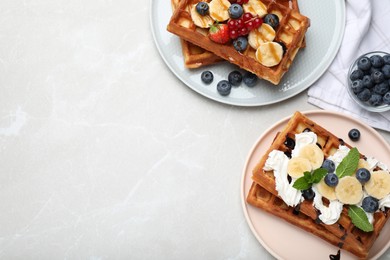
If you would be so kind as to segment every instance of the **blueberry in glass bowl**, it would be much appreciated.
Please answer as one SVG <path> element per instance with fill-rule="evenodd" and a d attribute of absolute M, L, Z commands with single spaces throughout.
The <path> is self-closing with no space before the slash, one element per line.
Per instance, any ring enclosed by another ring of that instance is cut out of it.
<path fill-rule="evenodd" d="M 362 55 L 355 60 L 351 65 L 348 72 L 348 92 L 353 100 L 359 105 L 365 109 L 372 112 L 382 112 L 390 110 L 390 54 L 382 51 L 374 51 Z"/>

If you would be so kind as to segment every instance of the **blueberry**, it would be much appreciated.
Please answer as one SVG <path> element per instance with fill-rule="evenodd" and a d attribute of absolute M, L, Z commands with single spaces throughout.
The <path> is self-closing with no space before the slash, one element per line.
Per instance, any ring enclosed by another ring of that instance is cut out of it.
<path fill-rule="evenodd" d="M 209 12 L 209 5 L 205 2 L 199 2 L 196 6 L 196 10 L 200 15 L 204 16 L 208 14 Z"/>
<path fill-rule="evenodd" d="M 351 81 L 354 81 L 358 79 L 362 79 L 364 75 L 364 72 L 362 70 L 358 69 L 357 69 L 353 71 L 350 76 Z"/>
<path fill-rule="evenodd" d="M 390 64 L 386 64 L 382 67 L 382 71 L 385 77 L 385 78 L 389 79 L 390 77 Z"/>
<path fill-rule="evenodd" d="M 356 173 L 356 177 L 359 181 L 359 182 L 363 184 L 367 182 L 367 180 L 368 182 L 371 176 L 371 174 L 369 170 L 365 168 L 360 168 L 358 169 L 357 169 Z"/>
<path fill-rule="evenodd" d="M 327 170 L 329 174 L 330 173 L 334 173 L 336 166 L 335 168 L 335 164 L 332 160 L 328 159 L 325 159 L 322 164 L 321 168 L 323 168 Z"/>
<path fill-rule="evenodd" d="M 388 92 L 383 95 L 383 103 L 389 105 L 390 105 L 390 91 Z"/>
<path fill-rule="evenodd" d="M 337 186 L 339 179 L 338 181 L 338 176 L 334 173 L 328 173 L 324 178 L 325 183 L 329 186 L 332 187 L 333 187 Z"/>
<path fill-rule="evenodd" d="M 233 41 L 233 45 L 236 51 L 240 52 L 244 51 L 247 47 L 248 45 L 248 41 L 246 37 L 241 36 L 239 37 Z"/>
<path fill-rule="evenodd" d="M 237 19 L 242 16 L 243 12 L 243 9 L 241 5 L 234 3 L 233 5 L 232 3 L 228 10 L 229 16 L 233 19 Z"/>
<path fill-rule="evenodd" d="M 232 87 L 230 83 L 228 82 L 230 81 L 224 80 L 220 80 L 222 81 L 218 82 L 217 86 L 217 90 L 220 95 L 225 96 L 229 95 L 231 91 L 231 87 Z"/>
<path fill-rule="evenodd" d="M 378 55 L 374 55 L 370 57 L 371 65 L 374 67 L 379 68 L 383 66 L 384 64 L 384 58 L 383 60 L 382 56 Z"/>
<path fill-rule="evenodd" d="M 370 59 L 366 57 L 363 57 L 358 60 L 357 65 L 358 69 L 360 69 L 364 71 L 366 71 L 370 69 L 371 68 L 371 64 Z"/>
<path fill-rule="evenodd" d="M 383 82 L 375 85 L 373 89 L 374 93 L 381 95 L 383 95 L 390 90 L 390 87 L 388 82 L 386 81 Z"/>
<path fill-rule="evenodd" d="M 201 79 L 204 83 L 209 84 L 212 82 L 214 77 L 212 72 L 210 71 L 204 71 L 203 73 L 202 71 L 201 78 Z"/>
<path fill-rule="evenodd" d="M 291 149 L 294 149 L 295 147 L 295 140 L 289 137 L 286 137 L 286 139 L 284 143 L 285 146 Z"/>
<path fill-rule="evenodd" d="M 269 25 L 274 29 L 276 29 L 278 27 L 279 23 L 279 19 L 277 15 L 270 13 L 272 14 L 268 14 L 263 18 L 263 22 Z"/>
<path fill-rule="evenodd" d="M 239 86 L 241 84 L 242 80 L 242 74 L 238 71 L 233 71 L 229 73 L 228 77 L 228 81 L 229 81 L 231 85 L 235 86 Z"/>
<path fill-rule="evenodd" d="M 377 199 L 371 196 L 367 196 L 369 197 L 365 197 L 362 202 L 362 206 L 363 210 L 369 213 L 373 213 L 378 210 L 379 206 L 379 203 Z"/>
<path fill-rule="evenodd" d="M 287 49 L 286 45 L 282 42 L 280 41 L 278 42 L 277 43 L 281 45 L 283 50 L 283 55 L 286 53 Z"/>
<path fill-rule="evenodd" d="M 373 82 L 377 84 L 382 82 L 385 81 L 385 76 L 382 71 L 374 71 L 371 75 Z"/>
<path fill-rule="evenodd" d="M 371 91 L 369 89 L 365 88 L 364 90 L 363 88 L 363 91 L 357 94 L 358 99 L 364 102 L 368 101 L 371 96 Z"/>
<path fill-rule="evenodd" d="M 383 56 L 384 63 L 390 65 L 390 54 L 388 54 L 386 55 Z"/>
<path fill-rule="evenodd" d="M 348 133 L 349 138 L 353 141 L 358 141 L 360 138 L 361 134 L 359 130 L 355 128 L 353 129 L 351 129 Z"/>
<path fill-rule="evenodd" d="M 256 85 L 258 79 L 257 75 L 254 74 L 250 72 L 246 72 L 243 77 L 243 81 L 248 87 L 252 87 Z"/>
<path fill-rule="evenodd" d="M 374 84 L 370 75 L 364 75 L 362 81 L 363 86 L 366 88 L 371 88 L 375 85 Z"/>
<path fill-rule="evenodd" d="M 354 81 L 353 80 L 351 87 L 352 91 L 356 94 L 361 92 L 361 90 L 362 92 L 364 88 L 363 81 L 359 79 Z"/>
<path fill-rule="evenodd" d="M 373 106 L 378 106 L 382 105 L 383 101 L 383 99 L 382 95 L 377 94 L 373 94 L 368 101 L 369 104 Z"/>
<path fill-rule="evenodd" d="M 315 196 L 315 194 L 313 190 L 311 189 L 313 188 L 308 188 L 310 189 L 302 190 L 302 196 L 303 196 L 305 200 L 313 200 L 313 199 Z"/>

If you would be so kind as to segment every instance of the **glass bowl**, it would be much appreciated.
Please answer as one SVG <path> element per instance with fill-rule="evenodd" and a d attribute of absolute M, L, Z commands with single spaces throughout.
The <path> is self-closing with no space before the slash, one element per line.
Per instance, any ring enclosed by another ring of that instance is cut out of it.
<path fill-rule="evenodd" d="M 366 101 L 361 96 L 367 96 L 368 91 L 364 89 L 368 89 L 370 92 L 370 97 L 374 92 L 374 88 L 376 84 L 373 82 L 373 87 L 359 87 L 356 94 L 352 87 L 353 85 L 353 80 L 351 80 L 351 73 L 355 73 L 355 78 L 358 68 L 358 61 L 364 57 L 369 58 L 375 55 L 378 55 L 382 57 L 389 54 L 385 52 L 381 51 L 374 51 L 362 55 L 357 58 L 351 65 L 349 69 L 347 78 L 348 84 L 348 92 L 351 97 L 358 105 L 367 110 L 373 112 L 382 112 L 390 110 L 390 105 L 382 103 L 373 105 L 370 100 Z M 361 70 L 363 72 L 363 76 L 366 75 L 370 75 L 374 72 L 366 69 L 365 71 Z M 390 78 L 385 77 L 384 81 L 387 81 L 388 85 L 390 86 Z M 366 95 L 363 95 L 361 92 L 364 90 Z M 357 77 L 362 81 L 362 76 Z M 383 71 L 379 67 L 378 70 Z M 357 84 L 355 82 L 355 90 Z M 385 94 L 381 94 L 382 98 Z M 360 94 L 360 97 L 357 96 Z M 389 64 L 390 67 L 390 61 Z"/>

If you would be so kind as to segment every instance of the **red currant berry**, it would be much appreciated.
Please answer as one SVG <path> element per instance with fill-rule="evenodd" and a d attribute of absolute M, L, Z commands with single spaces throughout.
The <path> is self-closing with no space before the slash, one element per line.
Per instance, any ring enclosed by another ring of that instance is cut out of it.
<path fill-rule="evenodd" d="M 244 27 L 244 22 L 241 18 L 236 20 L 237 28 L 240 29 Z"/>
<path fill-rule="evenodd" d="M 249 31 L 246 27 L 242 27 L 244 28 L 241 28 L 239 34 L 242 36 L 247 35 Z"/>
<path fill-rule="evenodd" d="M 257 28 L 261 26 L 263 22 L 261 18 L 257 17 L 253 20 L 254 28 Z"/>
<path fill-rule="evenodd" d="M 227 23 L 230 30 L 234 30 L 237 29 L 236 21 L 234 20 L 229 20 L 228 23 Z"/>
<path fill-rule="evenodd" d="M 249 2 L 249 0 L 242 0 L 242 3 L 245 4 Z"/>
<path fill-rule="evenodd" d="M 245 23 L 247 29 L 250 31 L 255 28 L 254 26 L 254 22 L 250 21 L 249 21 Z"/>
<path fill-rule="evenodd" d="M 242 5 L 243 4 L 243 0 L 236 0 L 236 3 Z"/>
<path fill-rule="evenodd" d="M 230 0 L 228 1 L 232 4 L 237 2 L 237 0 Z"/>
<path fill-rule="evenodd" d="M 235 39 L 239 37 L 237 36 L 239 36 L 237 31 L 235 30 L 230 30 L 229 32 L 229 36 L 231 39 Z"/>
<path fill-rule="evenodd" d="M 251 20 L 253 17 L 253 15 L 251 13 L 247 12 L 248 13 L 244 13 L 243 18 L 244 22 Z"/>

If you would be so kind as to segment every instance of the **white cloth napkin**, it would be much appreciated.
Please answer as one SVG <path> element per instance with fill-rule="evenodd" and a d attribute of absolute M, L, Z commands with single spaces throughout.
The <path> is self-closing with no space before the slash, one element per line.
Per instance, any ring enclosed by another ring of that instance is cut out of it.
<path fill-rule="evenodd" d="M 346 0 L 346 21 L 345 32 L 340 49 L 331 65 L 322 77 L 308 89 L 308 102 L 323 109 L 341 112 L 355 117 L 375 128 L 390 131 L 390 111 L 379 113 L 368 112 L 356 104 L 352 100 L 347 92 L 347 75 L 349 67 L 354 60 L 359 56 L 370 51 L 384 51 L 390 53 L 390 0 Z"/>

